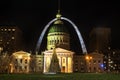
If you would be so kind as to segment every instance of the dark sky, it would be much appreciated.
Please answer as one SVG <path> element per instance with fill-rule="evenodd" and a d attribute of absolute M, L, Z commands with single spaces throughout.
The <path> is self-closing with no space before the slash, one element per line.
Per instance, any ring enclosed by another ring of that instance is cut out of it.
<path fill-rule="evenodd" d="M 72 20 L 79 28 L 84 39 L 87 44 L 88 42 L 89 33 L 93 27 L 97 27 L 99 26 L 104 27 L 102 26 L 109 27 L 110 27 L 112 31 L 112 47 L 115 48 L 120 48 L 120 38 L 119 40 L 120 34 L 120 3 L 118 2 L 113 1 L 97 0 L 93 1 L 89 0 L 61 0 L 61 12 L 63 16 L 68 18 Z M 4 1 L 0 2 L 0 24 L 3 25 L 3 24 L 16 25 L 23 31 L 23 35 L 25 39 L 25 43 L 26 43 L 28 47 L 34 47 L 41 32 L 41 31 L 48 22 L 54 18 L 57 12 L 58 6 L 57 0 L 2 0 Z"/>

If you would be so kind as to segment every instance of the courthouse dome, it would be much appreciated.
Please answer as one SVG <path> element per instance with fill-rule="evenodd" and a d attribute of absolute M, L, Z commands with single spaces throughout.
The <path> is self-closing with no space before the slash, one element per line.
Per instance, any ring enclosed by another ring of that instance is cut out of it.
<path fill-rule="evenodd" d="M 58 12 L 56 16 L 57 19 L 51 27 L 50 25 L 49 33 L 60 32 L 68 33 L 68 31 L 66 27 L 61 19 L 61 14 Z"/>
<path fill-rule="evenodd" d="M 68 31 L 66 27 L 65 28 L 64 24 L 54 24 L 50 27 L 49 32 L 49 33 L 60 32 L 68 33 Z"/>
<path fill-rule="evenodd" d="M 67 27 L 66 27 L 61 19 L 61 14 L 58 12 L 56 16 L 56 20 L 54 22 L 50 27 L 48 31 L 47 42 L 47 48 L 48 50 L 52 49 L 56 46 L 60 48 L 66 49 L 69 50 L 70 48 L 70 39 L 69 41 L 70 37 L 69 39 L 69 33 Z"/>

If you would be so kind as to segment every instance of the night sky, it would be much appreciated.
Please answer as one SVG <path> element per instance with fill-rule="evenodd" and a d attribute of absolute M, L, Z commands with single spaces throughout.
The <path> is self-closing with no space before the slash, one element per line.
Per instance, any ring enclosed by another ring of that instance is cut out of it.
<path fill-rule="evenodd" d="M 58 6 L 57 0 L 2 0 L 4 1 L 0 2 L 0 25 L 17 25 L 23 32 L 24 41 L 28 49 L 32 48 L 32 49 L 34 48 L 36 44 L 40 34 L 42 30 L 48 22 L 54 18 L 57 12 Z M 61 0 L 61 4 L 60 9 L 61 9 L 61 13 L 63 16 L 68 18 L 72 20 L 79 28 L 84 39 L 85 39 L 85 43 L 88 44 L 89 40 L 89 33 L 93 27 L 100 27 L 98 26 L 105 27 L 110 27 L 112 31 L 112 47 L 116 49 L 120 49 L 120 27 L 120 3 L 118 2 L 106 1 L 98 0 L 94 1 L 88 0 Z"/>

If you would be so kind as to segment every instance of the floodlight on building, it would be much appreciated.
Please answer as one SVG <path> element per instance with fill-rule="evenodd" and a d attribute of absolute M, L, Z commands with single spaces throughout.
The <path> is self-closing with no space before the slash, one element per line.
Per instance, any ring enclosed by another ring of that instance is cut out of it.
<path fill-rule="evenodd" d="M 86 60 L 89 60 L 89 56 L 86 56 Z"/>
<path fill-rule="evenodd" d="M 87 55 L 85 58 L 87 60 L 91 60 L 92 58 L 92 57 Z"/>
<path fill-rule="evenodd" d="M 21 59 L 22 57 L 22 55 L 19 55 L 18 58 Z"/>
<path fill-rule="evenodd" d="M 92 57 L 89 58 L 92 59 Z"/>
<path fill-rule="evenodd" d="M 26 58 L 29 60 L 30 60 L 30 57 Z"/>

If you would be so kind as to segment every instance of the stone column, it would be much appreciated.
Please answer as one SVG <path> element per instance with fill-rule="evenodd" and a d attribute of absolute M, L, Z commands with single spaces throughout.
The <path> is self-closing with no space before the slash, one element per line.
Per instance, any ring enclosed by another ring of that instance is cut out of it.
<path fill-rule="evenodd" d="M 60 62 L 61 66 L 61 73 L 62 71 L 62 56 L 61 59 L 61 64 Z"/>
<path fill-rule="evenodd" d="M 42 71 L 46 72 L 46 55 L 44 55 L 44 70 Z"/>
<path fill-rule="evenodd" d="M 68 57 L 66 57 L 66 71 L 68 74 Z"/>
<path fill-rule="evenodd" d="M 71 72 L 73 72 L 73 55 L 70 56 L 71 60 Z"/>

